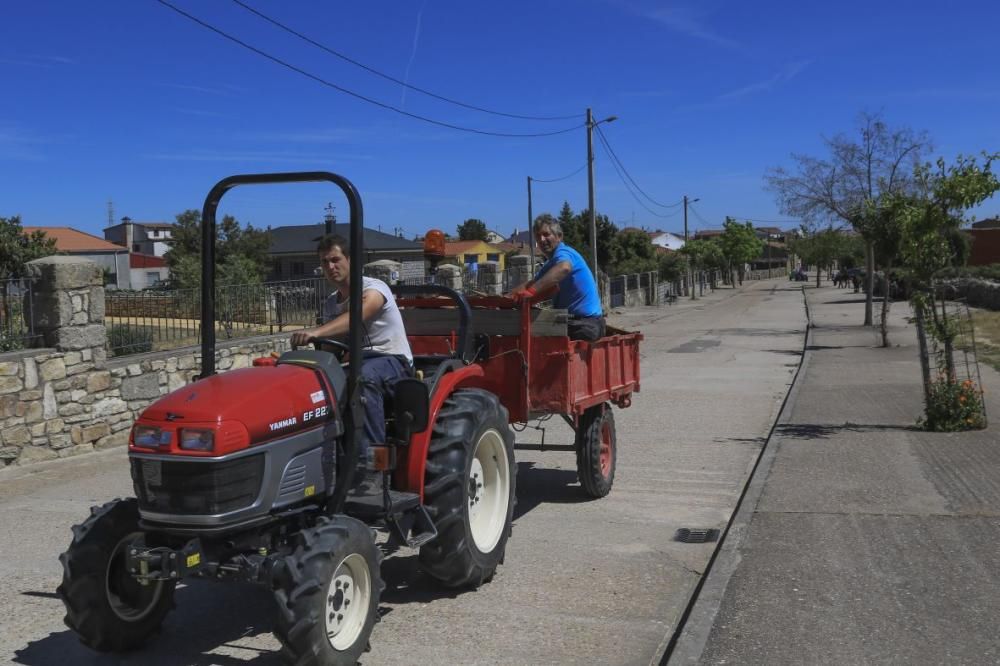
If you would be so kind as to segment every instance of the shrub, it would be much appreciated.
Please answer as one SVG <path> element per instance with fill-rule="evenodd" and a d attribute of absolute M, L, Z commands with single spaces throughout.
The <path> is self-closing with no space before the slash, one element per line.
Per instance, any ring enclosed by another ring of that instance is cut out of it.
<path fill-rule="evenodd" d="M 958 381 L 944 376 L 936 382 L 932 382 L 925 416 L 918 424 L 928 430 L 942 432 L 981 429 L 986 426 L 984 408 L 980 391 L 972 380 Z"/>
<path fill-rule="evenodd" d="M 127 325 L 113 325 L 108 330 L 108 339 L 109 347 L 112 356 L 121 356 L 152 351 L 153 345 L 153 335 L 148 329 L 141 327 L 135 327 Z"/>

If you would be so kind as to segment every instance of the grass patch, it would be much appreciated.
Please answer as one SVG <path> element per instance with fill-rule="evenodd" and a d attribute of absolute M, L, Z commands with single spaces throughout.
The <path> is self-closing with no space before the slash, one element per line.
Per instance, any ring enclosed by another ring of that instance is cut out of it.
<path fill-rule="evenodd" d="M 978 360 L 987 364 L 1000 372 L 1000 312 L 992 311 L 974 310 L 972 316 L 975 332 Z"/>

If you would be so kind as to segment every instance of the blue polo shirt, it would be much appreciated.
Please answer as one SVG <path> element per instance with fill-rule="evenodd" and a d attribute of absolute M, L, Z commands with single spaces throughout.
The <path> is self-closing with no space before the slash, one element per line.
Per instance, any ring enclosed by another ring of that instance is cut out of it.
<path fill-rule="evenodd" d="M 593 274 L 583 258 L 578 252 L 564 242 L 560 242 L 553 254 L 540 269 L 535 279 L 539 279 L 554 266 L 564 261 L 569 262 L 572 270 L 559 284 L 559 290 L 552 301 L 555 308 L 568 310 L 570 315 L 580 317 L 601 317 L 603 313 L 598 290 Z"/>

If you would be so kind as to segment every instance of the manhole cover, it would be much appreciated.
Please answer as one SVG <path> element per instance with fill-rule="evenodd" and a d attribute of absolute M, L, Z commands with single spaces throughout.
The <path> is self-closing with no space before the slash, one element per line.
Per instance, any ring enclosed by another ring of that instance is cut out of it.
<path fill-rule="evenodd" d="M 679 528 L 675 534 L 674 540 L 683 543 L 708 543 L 717 541 L 719 536 L 719 529 L 713 529 L 685 528 Z"/>

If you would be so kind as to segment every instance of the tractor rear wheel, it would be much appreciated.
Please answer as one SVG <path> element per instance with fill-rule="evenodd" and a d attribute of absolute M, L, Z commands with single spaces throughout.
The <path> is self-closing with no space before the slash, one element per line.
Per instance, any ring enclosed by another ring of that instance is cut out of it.
<path fill-rule="evenodd" d="M 66 607 L 65 622 L 89 648 L 103 652 L 123 652 L 141 647 L 159 628 L 164 618 L 173 606 L 174 581 L 156 581 L 143 586 L 125 569 L 126 547 L 142 535 L 138 528 L 139 517 L 137 500 L 133 499 L 118 499 L 91 510 L 91 516 L 81 524 L 73 527 L 73 539 L 67 551 L 60 555 L 63 568 L 63 581 L 56 591 Z"/>
<path fill-rule="evenodd" d="M 614 480 L 617 453 L 615 423 L 612 407 L 608 402 L 588 408 L 581 417 L 576 432 L 576 445 L 578 478 L 585 493 L 593 498 L 602 498 L 610 492 Z"/>
<path fill-rule="evenodd" d="M 297 666 L 354 665 L 366 649 L 376 620 L 380 596 L 384 586 L 380 573 L 381 551 L 377 548 L 370 528 L 354 518 L 339 516 L 332 518 L 320 518 L 316 526 L 297 533 L 295 549 L 276 564 L 272 575 L 277 612 L 274 634 L 282 642 L 284 659 Z"/>
<path fill-rule="evenodd" d="M 426 572 L 449 587 L 477 586 L 491 579 L 504 554 L 511 527 L 515 498 L 516 472 L 513 447 L 514 438 L 509 426 L 507 411 L 493 393 L 477 389 L 459 389 L 446 400 L 435 421 L 426 464 L 424 493 L 426 508 L 438 531 L 438 537 L 420 548 L 420 560 Z"/>

